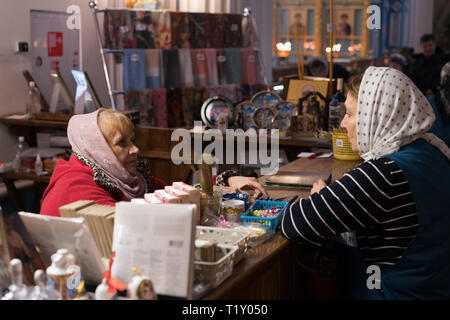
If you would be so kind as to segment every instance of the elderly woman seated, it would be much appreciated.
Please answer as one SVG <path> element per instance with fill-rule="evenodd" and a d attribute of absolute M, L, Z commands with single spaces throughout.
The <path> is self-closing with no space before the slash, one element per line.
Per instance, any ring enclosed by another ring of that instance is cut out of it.
<path fill-rule="evenodd" d="M 450 299 L 450 293 L 450 188 L 450 151 L 447 144 L 429 131 L 435 120 L 433 110 L 426 98 L 407 76 L 395 69 L 369 67 L 362 78 L 355 78 L 351 83 L 345 104 L 346 114 L 341 124 L 347 131 L 353 150 L 359 152 L 365 162 L 328 186 L 322 180 L 315 184 L 308 199 L 301 199 L 290 205 L 284 213 L 281 224 L 282 235 L 293 241 L 318 248 L 328 244 L 331 239 L 341 239 L 338 247 L 338 277 L 341 284 L 341 298 L 376 299 Z"/>
<path fill-rule="evenodd" d="M 44 193 L 40 214 L 55 216 L 59 216 L 59 207 L 80 200 L 93 200 L 98 204 L 114 206 L 117 201 L 128 201 L 134 198 L 143 198 L 145 193 L 164 188 L 165 183 L 157 178 L 153 177 L 146 163 L 138 161 L 138 154 L 139 150 L 134 143 L 134 126 L 128 117 L 117 111 L 106 109 L 100 109 L 92 113 L 73 116 L 69 122 L 67 132 L 73 153 L 69 161 L 59 160 L 52 175 L 50 182 Z M 237 191 L 246 192 L 250 189 L 255 191 L 255 197 L 262 195 L 267 196 L 265 190 L 254 178 L 237 176 L 232 173 L 227 172 L 216 180 L 228 185 L 228 191 Z"/>

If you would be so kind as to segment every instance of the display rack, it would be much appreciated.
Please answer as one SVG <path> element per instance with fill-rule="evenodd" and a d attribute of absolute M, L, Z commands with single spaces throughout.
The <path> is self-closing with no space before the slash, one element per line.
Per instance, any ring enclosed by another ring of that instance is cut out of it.
<path fill-rule="evenodd" d="M 124 51 L 120 49 L 114 49 L 106 48 L 106 44 L 99 24 L 98 14 L 108 11 L 107 9 L 101 9 L 97 7 L 96 1 L 90 1 L 89 4 L 93 17 L 98 41 L 100 49 L 100 53 L 102 60 L 102 64 L 106 82 L 111 108 L 117 109 L 116 96 L 121 95 L 126 95 L 126 91 L 113 89 L 111 82 L 110 71 L 108 68 L 107 56 L 112 54 L 113 55 L 118 54 L 123 55 Z M 256 70 L 262 79 L 264 85 L 268 88 L 269 86 L 268 79 L 263 60 L 261 55 L 260 40 L 258 35 L 256 35 L 257 40 L 254 48 L 260 68 Z M 244 8 L 242 15 L 245 18 L 251 19 L 251 8 Z M 251 27 L 254 28 L 257 26 L 253 23 Z M 257 34 L 256 30 L 252 30 Z"/>

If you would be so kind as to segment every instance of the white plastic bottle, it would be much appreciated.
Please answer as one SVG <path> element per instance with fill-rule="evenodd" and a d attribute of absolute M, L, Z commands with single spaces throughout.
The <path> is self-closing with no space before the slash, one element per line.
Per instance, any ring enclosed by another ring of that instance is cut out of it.
<path fill-rule="evenodd" d="M 38 153 L 36 157 L 35 166 L 35 174 L 38 175 L 42 175 L 43 173 L 43 162 L 42 162 L 40 154 Z"/>

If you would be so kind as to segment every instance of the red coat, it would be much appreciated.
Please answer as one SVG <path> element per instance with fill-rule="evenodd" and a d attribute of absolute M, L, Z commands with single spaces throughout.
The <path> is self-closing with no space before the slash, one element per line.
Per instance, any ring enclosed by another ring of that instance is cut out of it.
<path fill-rule="evenodd" d="M 110 188 L 97 184 L 94 180 L 94 173 L 92 169 L 83 163 L 73 154 L 68 161 L 60 159 L 56 165 L 49 184 L 43 195 L 43 200 L 40 213 L 45 215 L 54 216 L 60 216 L 59 207 L 80 200 L 93 200 L 98 204 L 114 206 L 117 201 L 127 201 L 125 195 L 119 190 L 114 188 Z M 164 188 L 165 183 L 158 179 L 150 176 L 150 189 L 148 192 Z"/>

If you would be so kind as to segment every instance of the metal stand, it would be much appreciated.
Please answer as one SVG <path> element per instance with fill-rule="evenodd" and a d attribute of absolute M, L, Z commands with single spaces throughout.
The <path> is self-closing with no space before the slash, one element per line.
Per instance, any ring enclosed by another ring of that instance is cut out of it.
<path fill-rule="evenodd" d="M 59 82 L 55 82 L 54 85 L 51 98 L 49 110 L 50 113 L 56 113 L 57 111 L 58 101 L 61 94 L 65 105 L 69 110 L 73 110 L 74 105 L 72 99 L 72 97 L 69 97 L 66 91 L 61 89 L 63 89 L 63 85 Z"/>
<path fill-rule="evenodd" d="M 251 16 L 252 11 L 250 7 L 245 7 L 243 10 L 243 15 L 244 19 L 248 19 L 249 21 L 248 22 L 254 30 L 253 30 L 257 40 L 256 43 L 255 52 L 256 50 L 258 54 L 258 58 L 262 71 L 262 75 L 264 79 L 264 83 L 269 89 L 269 84 L 267 74 L 264 63 L 261 53 L 262 52 L 260 38 L 258 32 L 256 28 L 256 23 L 253 23 L 254 18 Z"/>
<path fill-rule="evenodd" d="M 97 36 L 100 48 L 100 53 L 102 58 L 102 62 L 107 86 L 109 97 L 112 109 L 116 109 L 114 99 L 114 95 L 119 94 L 123 94 L 123 91 L 112 90 L 110 81 L 109 72 L 106 63 L 106 58 L 105 53 L 110 53 L 121 52 L 117 50 L 112 51 L 112 50 L 105 51 L 104 46 L 101 35 L 100 27 L 97 15 L 97 13 L 104 12 L 104 10 L 97 9 L 97 1 L 90 1 L 89 6 L 91 9 L 94 18 L 94 22 L 97 30 Z"/>

